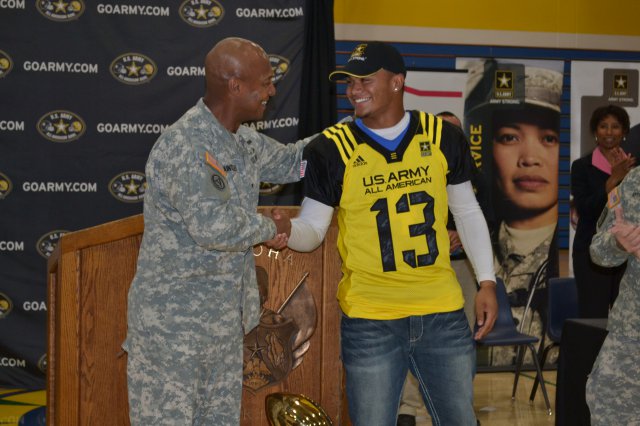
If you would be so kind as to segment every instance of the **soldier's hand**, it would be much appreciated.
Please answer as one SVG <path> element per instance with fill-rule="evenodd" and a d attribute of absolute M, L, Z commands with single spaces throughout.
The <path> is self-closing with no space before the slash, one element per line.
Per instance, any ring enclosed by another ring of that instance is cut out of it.
<path fill-rule="evenodd" d="M 276 208 L 264 213 L 264 215 L 272 219 L 276 226 L 276 235 L 271 239 L 263 243 L 271 248 L 279 250 L 285 248 L 287 245 L 291 230 L 291 222 L 289 216 L 283 210 Z"/>
<path fill-rule="evenodd" d="M 276 225 L 277 229 L 277 234 L 286 234 L 287 237 L 289 237 L 291 232 L 291 223 L 290 218 L 286 212 L 277 208 L 273 208 L 270 213 L 270 216 Z"/>
<path fill-rule="evenodd" d="M 276 234 L 274 238 L 273 238 L 262 243 L 265 245 L 270 248 L 277 250 L 280 250 L 286 248 L 288 243 L 288 237 L 286 234 L 282 233 L 280 234 Z"/>

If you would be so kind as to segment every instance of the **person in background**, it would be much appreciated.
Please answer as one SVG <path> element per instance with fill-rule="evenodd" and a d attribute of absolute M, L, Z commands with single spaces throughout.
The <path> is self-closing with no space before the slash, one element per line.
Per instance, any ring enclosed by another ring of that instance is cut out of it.
<path fill-rule="evenodd" d="M 613 105 L 606 105 L 598 108 L 592 113 L 589 124 L 596 146 L 592 152 L 574 161 L 571 168 L 571 191 L 573 198 L 573 205 L 578 219 L 574 236 L 572 255 L 573 267 L 578 293 L 579 313 L 582 318 L 606 318 L 617 296 L 619 284 L 625 269 L 625 263 L 611 268 L 603 267 L 594 263 L 589 256 L 589 246 L 596 231 L 597 219 L 605 206 L 608 193 L 619 184 L 635 164 L 635 157 L 624 152 L 620 145 L 629 131 L 630 125 L 629 117 L 624 108 Z"/>
<path fill-rule="evenodd" d="M 590 255 L 593 263 L 609 268 L 627 264 L 626 270 L 620 282 L 618 299 L 610 311 L 607 326 L 608 333 L 587 381 L 586 392 L 586 400 L 589 407 L 592 426 L 627 425 L 637 425 L 640 418 L 640 287 L 638 283 L 640 275 L 640 169 L 636 168 L 628 172 L 618 187 L 614 187 L 608 196 L 608 201 L 598 222 L 597 229 L 590 246 Z"/>
<path fill-rule="evenodd" d="M 476 426 L 472 380 L 476 362 L 473 338 L 481 338 L 491 330 L 498 314 L 489 233 L 470 181 L 474 168 L 467 139 L 459 128 L 432 115 L 419 111 L 404 111 L 403 90 L 406 71 L 402 57 L 393 46 L 380 42 L 366 42 L 356 46 L 345 67 L 332 73 L 329 77 L 344 76 L 347 81 L 347 96 L 355 111 L 356 121 L 329 127 L 305 149 L 304 198 L 299 216 L 293 220 L 288 246 L 297 251 L 309 251 L 321 244 L 336 207 L 338 212 L 338 249 L 341 255 L 343 276 L 339 285 L 338 297 L 343 314 L 341 322 L 341 355 L 346 374 L 346 389 L 351 421 L 356 426 L 386 426 L 395 424 L 403 385 L 409 369 L 416 376 L 426 405 L 435 425 Z M 452 211 L 461 240 L 477 274 L 480 288 L 475 299 L 478 329 L 474 337 L 464 314 L 462 292 L 450 264 L 450 246 L 446 226 L 449 207 Z"/>
<path fill-rule="evenodd" d="M 128 294 L 128 331 L 123 347 L 128 353 L 129 412 L 132 425 L 239 425 L 242 388 L 243 334 L 256 326 L 259 319 L 260 307 L 252 246 L 264 242 L 276 246 L 285 243 L 291 222 L 267 217 L 257 213 L 259 185 L 261 181 L 285 183 L 299 181 L 303 148 L 307 141 L 284 145 L 241 123 L 262 119 L 268 100 L 275 95 L 273 72 L 267 55 L 259 45 L 241 38 L 226 38 L 216 44 L 205 58 L 205 96 L 161 135 L 151 150 L 146 167 L 148 188 L 144 200 L 144 232 L 135 275 Z"/>
<path fill-rule="evenodd" d="M 450 255 L 451 265 L 462 288 L 464 300 L 464 310 L 468 320 L 470 327 L 474 327 L 475 317 L 475 308 L 474 303 L 477 290 L 477 285 L 472 266 L 465 255 L 459 235 L 455 227 L 455 223 L 450 211 L 447 227 L 450 243 Z M 397 426 L 415 426 L 417 414 L 420 409 L 424 409 L 419 387 L 416 378 L 409 372 L 404 386 L 398 414 Z M 462 124 L 460 120 L 453 112 L 447 111 L 443 111 L 435 115 L 443 120 L 451 123 L 462 130 Z"/>

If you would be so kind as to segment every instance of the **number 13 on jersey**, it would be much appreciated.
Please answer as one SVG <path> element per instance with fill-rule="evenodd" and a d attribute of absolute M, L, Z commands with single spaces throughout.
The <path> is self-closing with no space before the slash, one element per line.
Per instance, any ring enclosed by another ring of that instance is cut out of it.
<path fill-rule="evenodd" d="M 428 266 L 434 264 L 439 253 L 436 237 L 436 232 L 433 227 L 435 219 L 434 210 L 434 198 L 424 191 L 419 191 L 402 194 L 395 203 L 386 198 L 378 198 L 371 207 L 369 211 L 376 212 L 376 221 L 383 272 L 396 271 L 397 267 L 395 257 L 395 246 L 399 243 L 394 241 L 394 236 L 392 232 L 391 222 L 405 214 L 410 214 L 412 209 L 422 209 L 422 214 L 424 221 L 408 225 L 409 236 L 415 238 L 425 238 L 427 246 L 428 253 L 416 253 L 416 249 L 402 250 L 402 258 L 405 263 L 413 268 Z"/>

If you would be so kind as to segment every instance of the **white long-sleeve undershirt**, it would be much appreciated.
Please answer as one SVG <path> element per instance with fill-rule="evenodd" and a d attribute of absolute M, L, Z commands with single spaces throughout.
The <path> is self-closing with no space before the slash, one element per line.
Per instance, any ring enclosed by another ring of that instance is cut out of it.
<path fill-rule="evenodd" d="M 487 280 L 495 281 L 495 276 L 492 251 L 488 228 L 481 210 L 474 195 L 471 183 L 469 181 L 456 185 L 447 185 L 448 205 L 453 215 L 457 230 L 466 253 L 473 266 L 478 282 Z M 291 220 L 292 224 L 291 233 L 288 244 L 291 249 L 302 252 L 308 252 L 313 250 L 321 244 L 332 219 L 334 208 L 310 198 L 303 198 L 299 215 Z"/>

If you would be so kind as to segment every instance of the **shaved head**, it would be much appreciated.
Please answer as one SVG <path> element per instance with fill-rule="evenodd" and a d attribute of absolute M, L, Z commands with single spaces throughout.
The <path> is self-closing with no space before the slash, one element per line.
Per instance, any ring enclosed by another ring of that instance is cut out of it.
<path fill-rule="evenodd" d="M 235 37 L 230 37 L 222 40 L 215 45 L 207 55 L 205 59 L 205 75 L 208 95 L 212 91 L 218 95 L 222 95 L 226 89 L 228 80 L 235 77 L 241 79 L 246 77 L 247 72 L 257 60 L 264 60 L 268 61 L 268 57 L 262 48 L 257 44 L 249 40 Z"/>
<path fill-rule="evenodd" d="M 249 40 L 235 37 L 223 39 L 216 44 L 207 55 L 205 59 L 205 76 L 206 88 L 203 100 L 205 104 L 223 125 L 232 132 L 235 132 L 239 125 L 244 122 L 257 120 L 263 117 L 267 102 L 275 93 L 275 88 L 273 84 L 273 71 L 267 54 L 259 45 Z"/>

